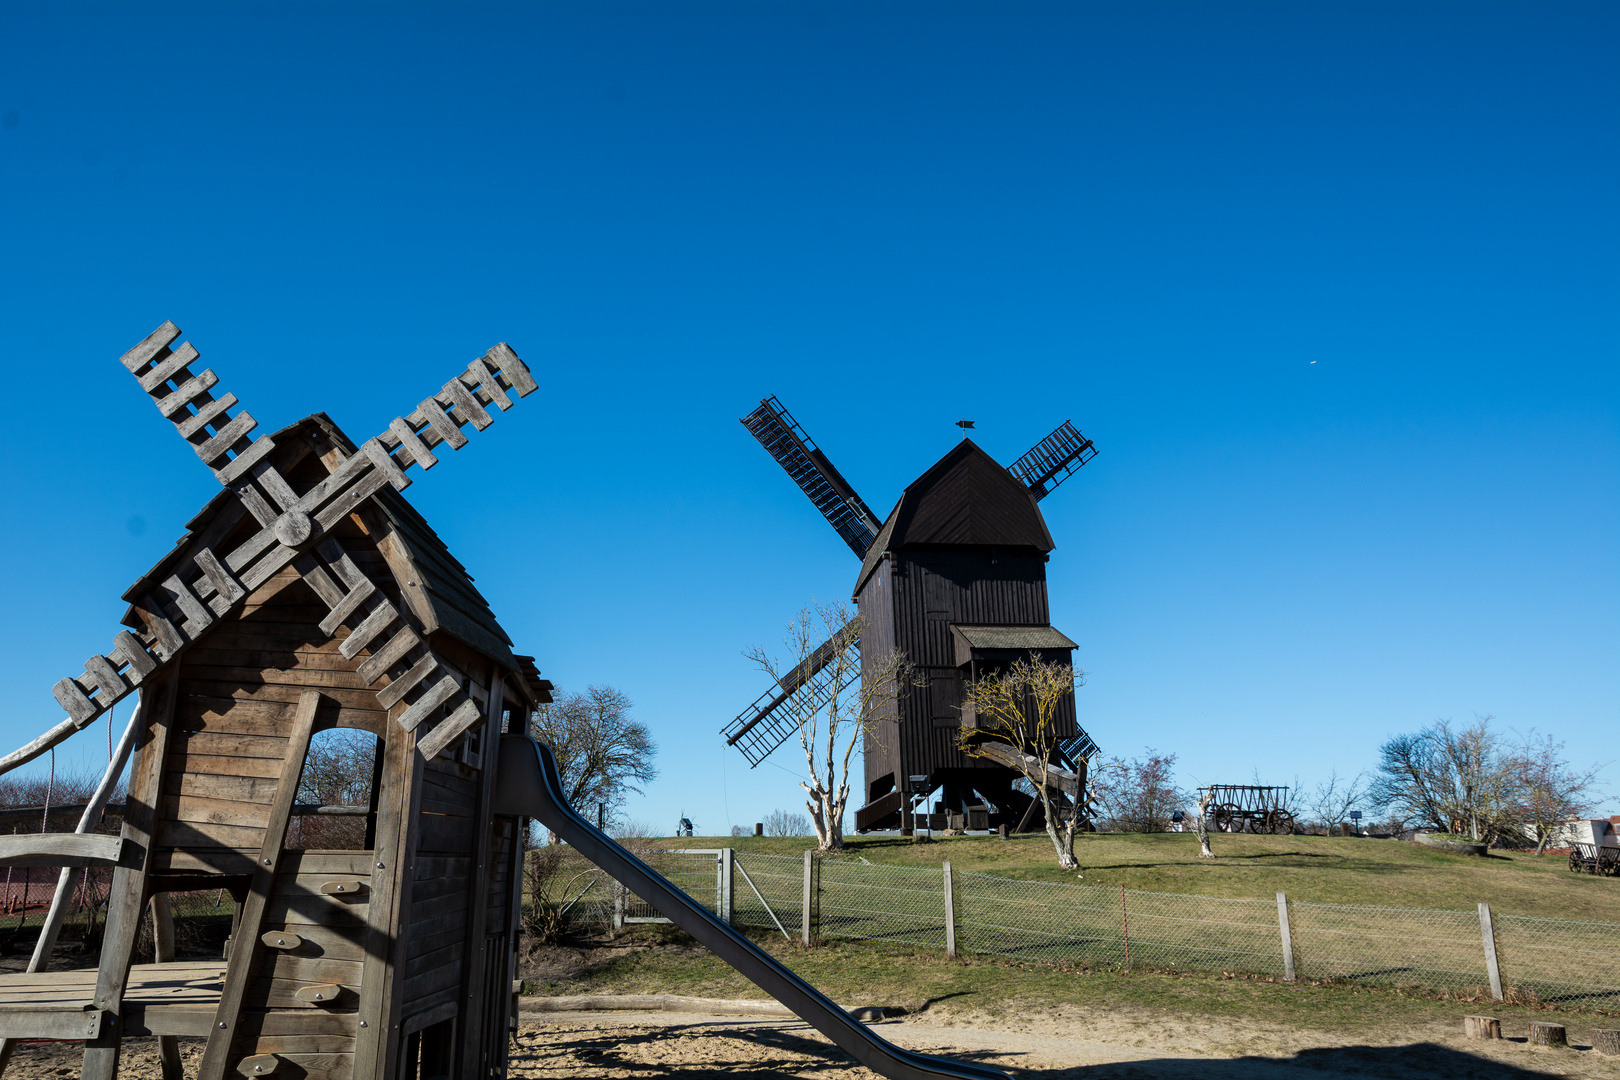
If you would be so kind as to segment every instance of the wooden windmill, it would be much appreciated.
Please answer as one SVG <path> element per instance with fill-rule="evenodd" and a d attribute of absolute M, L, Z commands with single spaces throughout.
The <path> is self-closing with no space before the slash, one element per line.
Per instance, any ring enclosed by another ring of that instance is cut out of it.
<path fill-rule="evenodd" d="M 121 837 L 52 834 L 3 838 L 0 861 L 17 864 L 115 867 L 99 968 L 85 972 L 45 971 L 56 928 L 49 923 L 27 974 L 0 976 L 0 1067 L 15 1038 L 84 1039 L 84 1077 L 110 1080 L 125 1036 L 160 1035 L 166 1076 L 179 1076 L 174 1036 L 206 1037 L 199 1076 L 211 1080 L 237 1075 L 391 1080 L 403 1076 L 491 1077 L 504 1070 L 518 907 L 518 818 L 492 813 L 501 732 L 509 720 L 515 732 L 548 691 L 529 658 L 517 656 L 465 571 L 400 493 L 444 446 L 457 449 L 537 384 L 508 346 L 499 343 L 377 436 L 356 446 L 323 413 L 257 438 L 255 421 L 217 381 L 168 322 L 123 356 L 122 363 L 225 488 L 189 523 L 187 536 L 124 596 L 132 604 L 112 647 L 54 686 L 69 719 L 0 763 L 0 772 L 37 757 L 137 690 L 141 701 L 97 798 L 103 802 L 131 750 L 134 758 Z M 361 850 L 289 850 L 288 827 L 311 739 L 327 728 L 361 729 L 379 740 Z M 238 901 L 229 960 L 207 964 L 174 963 L 164 944 L 168 891 L 226 888 Z M 158 964 L 131 965 L 137 929 L 149 900 L 157 922 Z"/>
<path fill-rule="evenodd" d="M 1037 504 L 1097 453 L 1092 443 L 1067 421 L 1005 469 L 967 437 L 907 487 L 885 520 L 880 523 L 817 445 L 773 396 L 740 421 L 804 492 L 862 563 L 853 591 L 861 619 L 860 634 L 842 633 L 818 649 L 724 728 L 723 734 L 755 765 L 799 732 L 793 717 L 809 710 L 782 707 L 796 697 L 823 702 L 854 681 L 860 663 L 832 663 L 842 649 L 867 661 L 899 651 L 914 665 L 927 687 L 899 698 L 892 716 L 881 720 L 864 744 L 866 803 L 854 816 L 858 831 L 899 827 L 909 801 L 939 792 L 931 826 L 1032 828 L 1039 822 L 1040 803 L 1014 787 L 1020 771 L 995 760 L 968 756 L 958 748 L 964 680 L 1036 652 L 1049 661 L 1069 663 L 1076 644 L 1049 624 L 1045 564 L 1054 545 Z M 1076 723 L 1072 694 L 1057 717 L 1062 740 L 1057 765 L 1078 774 L 1096 747 Z M 834 686 L 838 671 L 844 673 L 846 686 Z"/>

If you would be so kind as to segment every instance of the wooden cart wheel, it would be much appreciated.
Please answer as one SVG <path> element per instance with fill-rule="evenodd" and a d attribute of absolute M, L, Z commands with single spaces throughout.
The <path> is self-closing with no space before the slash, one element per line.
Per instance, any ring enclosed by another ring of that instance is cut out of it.
<path fill-rule="evenodd" d="M 1216 806 L 1213 811 L 1212 818 L 1216 830 L 1226 832 L 1235 832 L 1241 830 L 1241 812 L 1236 805 L 1228 803 Z"/>
<path fill-rule="evenodd" d="M 1578 849 L 1571 851 L 1568 860 L 1568 867 L 1571 872 L 1579 872 L 1582 868 L 1582 861 Z"/>
<path fill-rule="evenodd" d="M 1291 814 L 1282 810 L 1275 810 L 1268 813 L 1266 819 L 1266 828 L 1268 833 L 1289 835 L 1293 834 L 1295 822 Z"/>

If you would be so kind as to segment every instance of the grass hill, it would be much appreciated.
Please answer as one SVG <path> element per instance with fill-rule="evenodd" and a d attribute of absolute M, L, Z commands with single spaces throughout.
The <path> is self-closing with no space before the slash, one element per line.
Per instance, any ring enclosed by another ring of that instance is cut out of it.
<path fill-rule="evenodd" d="M 937 865 L 949 859 L 957 872 L 976 872 L 1017 879 L 1075 883 L 1221 897 L 1269 897 L 1282 890 L 1294 901 L 1401 907 L 1471 910 L 1482 900 L 1503 914 L 1620 922 L 1620 879 L 1570 873 L 1565 856 L 1493 851 L 1483 858 L 1445 853 L 1414 843 L 1388 839 L 1217 834 L 1211 838 L 1217 859 L 1200 859 L 1195 834 L 1088 834 L 1076 838 L 1076 854 L 1084 870 L 1081 880 L 1057 868 L 1050 843 L 1044 834 L 1023 834 L 1005 841 L 992 837 L 948 837 L 921 844 L 896 836 L 850 836 L 846 857 L 893 865 Z M 743 853 L 797 855 L 815 843 L 813 837 L 759 838 L 697 838 L 658 841 L 667 847 L 732 847 Z"/>

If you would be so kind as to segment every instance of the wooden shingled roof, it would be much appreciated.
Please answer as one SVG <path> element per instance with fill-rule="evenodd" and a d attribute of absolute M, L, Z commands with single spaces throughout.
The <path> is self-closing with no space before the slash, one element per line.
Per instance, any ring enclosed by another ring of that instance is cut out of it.
<path fill-rule="evenodd" d="M 885 551 L 925 545 L 1027 548 L 1049 553 L 1055 546 L 1036 502 L 1026 487 L 970 439 L 964 439 L 905 489 L 868 551 L 854 590 L 857 594 Z"/>
<path fill-rule="evenodd" d="M 442 631 L 513 671 L 533 670 L 533 659 L 515 657 L 512 644 L 469 574 L 419 512 L 395 489 L 385 486 L 366 501 L 387 520 L 404 549 L 417 589 L 411 609 L 423 621 L 427 632 Z M 215 544 L 240 525 L 247 511 L 231 491 L 222 490 L 187 523 L 186 531 L 173 549 L 126 591 L 123 598 L 133 604 L 170 575 L 187 570 L 197 546 Z M 318 412 L 272 434 L 278 453 L 287 453 L 292 461 L 277 463 L 287 470 L 324 445 L 336 445 L 348 456 L 358 448 L 327 415 Z M 123 624 L 137 628 L 143 625 L 132 605 L 123 618 Z M 409 591 L 407 581 L 400 581 L 401 591 Z"/>

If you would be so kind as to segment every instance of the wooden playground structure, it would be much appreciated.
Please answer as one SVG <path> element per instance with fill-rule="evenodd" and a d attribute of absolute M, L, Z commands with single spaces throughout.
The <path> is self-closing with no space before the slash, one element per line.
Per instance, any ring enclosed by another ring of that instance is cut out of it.
<path fill-rule="evenodd" d="M 121 361 L 222 485 L 174 549 L 126 592 L 125 630 L 53 690 L 69 718 L 0 762 L 0 774 L 42 756 L 134 693 L 140 700 L 75 831 L 0 836 L 0 865 L 63 867 L 37 946 L 25 972 L 0 975 L 0 1072 L 21 1040 L 82 1041 L 86 1080 L 113 1080 L 125 1037 L 157 1036 L 165 1080 L 183 1076 L 177 1038 L 205 1039 L 197 1077 L 362 1080 L 487 1080 L 504 1076 L 515 998 L 524 818 L 537 817 L 870 1067 L 896 1080 L 994 1080 L 1003 1074 L 893 1048 L 573 813 L 560 793 L 549 752 L 526 737 L 528 717 L 552 687 L 506 637 L 464 568 L 399 492 L 438 458 L 538 386 L 509 347 L 499 343 L 377 436 L 357 446 L 323 413 L 264 436 L 210 370 L 193 370 L 199 354 L 166 322 Z M 376 739 L 363 841 L 353 850 L 300 850 L 292 819 L 311 810 L 295 801 L 312 743 L 337 728 Z M 52 950 L 76 880 L 85 867 L 112 868 L 100 961 L 90 970 L 51 970 Z M 168 893 L 223 889 L 236 900 L 228 955 L 215 961 L 176 961 Z M 119 835 L 91 832 L 133 756 Z M 156 960 L 134 964 L 138 930 L 150 917 Z"/>

